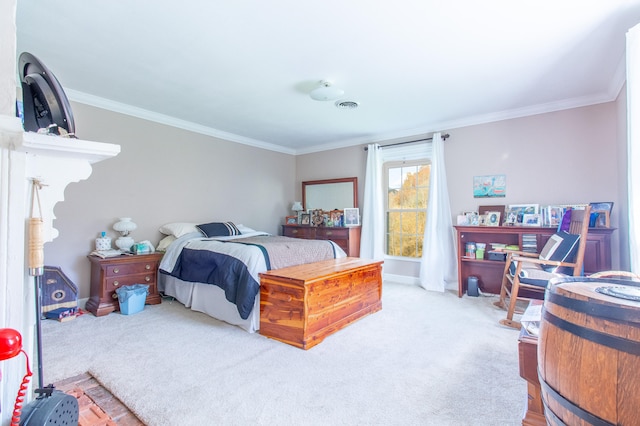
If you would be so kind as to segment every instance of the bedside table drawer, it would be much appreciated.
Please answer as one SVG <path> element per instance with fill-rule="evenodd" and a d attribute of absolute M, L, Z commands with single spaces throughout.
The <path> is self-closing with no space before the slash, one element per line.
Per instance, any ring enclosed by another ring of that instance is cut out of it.
<path fill-rule="evenodd" d="M 105 287 L 106 291 L 114 291 L 118 288 L 129 285 L 138 284 L 154 284 L 156 281 L 156 273 L 150 273 L 148 274 L 144 274 L 130 275 L 119 277 L 113 277 L 105 279 Z"/>
<path fill-rule="evenodd" d="M 153 261 L 149 262 L 134 263 L 120 264 L 108 265 L 105 269 L 105 274 L 107 277 L 118 276 L 122 276 L 126 275 L 137 274 L 154 271 L 158 268 L 158 263 Z"/>

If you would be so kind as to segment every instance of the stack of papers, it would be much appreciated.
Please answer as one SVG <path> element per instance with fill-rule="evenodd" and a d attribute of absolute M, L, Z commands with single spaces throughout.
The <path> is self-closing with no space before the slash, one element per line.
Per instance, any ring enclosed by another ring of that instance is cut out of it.
<path fill-rule="evenodd" d="M 543 305 L 541 301 L 537 301 L 529 304 L 529 305 L 523 314 L 521 318 L 521 323 L 523 328 L 530 334 L 534 336 L 538 336 L 541 319 L 542 309 Z"/>

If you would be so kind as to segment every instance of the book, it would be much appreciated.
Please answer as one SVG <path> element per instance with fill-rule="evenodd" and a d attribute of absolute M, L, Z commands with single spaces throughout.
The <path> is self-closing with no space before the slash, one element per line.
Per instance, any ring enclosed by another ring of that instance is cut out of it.
<path fill-rule="evenodd" d="M 77 311 L 76 307 L 72 308 L 60 308 L 49 311 L 44 314 L 47 319 L 54 319 L 60 322 L 64 322 L 69 321 L 75 319 Z"/>
<path fill-rule="evenodd" d="M 115 249 L 110 249 L 106 250 L 95 250 L 89 254 L 103 258 L 107 258 L 120 256 L 124 253 L 120 251 Z"/>

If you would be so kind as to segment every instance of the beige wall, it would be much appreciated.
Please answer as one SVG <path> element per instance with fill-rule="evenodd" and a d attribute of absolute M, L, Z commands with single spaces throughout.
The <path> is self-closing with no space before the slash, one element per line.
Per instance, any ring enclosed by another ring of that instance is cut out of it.
<path fill-rule="evenodd" d="M 94 240 L 103 230 L 115 240 L 117 234 L 111 228 L 120 216 L 132 217 L 138 228 L 131 236 L 137 241 L 149 239 L 155 245 L 161 237 L 157 227 L 167 222 L 182 221 L 204 222 L 215 221 L 231 221 L 276 234 L 282 219 L 287 213 L 294 195 L 295 171 L 295 160 L 293 156 L 220 140 L 182 130 L 79 104 L 72 105 L 79 138 L 121 145 L 121 153 L 115 158 L 96 164 L 90 179 L 69 185 L 65 193 L 65 200 L 56 206 L 54 226 L 61 234 L 52 242 L 45 244 L 45 264 L 59 266 L 80 289 L 79 298 L 89 297 L 89 263 L 85 256 L 94 248 Z"/>
<path fill-rule="evenodd" d="M 455 129 L 444 129 L 452 136 L 445 143 L 445 156 L 452 211 L 453 216 L 463 211 L 476 210 L 479 205 L 533 203 L 544 205 L 601 201 L 613 201 L 612 227 L 625 226 L 613 234 L 613 267 L 620 266 L 620 251 L 619 234 L 625 231 L 627 225 L 620 220 L 621 177 L 618 173 L 620 162 L 626 159 L 626 153 L 621 152 L 626 144 L 626 137 L 618 135 L 624 127 L 619 118 L 623 102 L 617 101 L 586 107 Z M 363 183 L 365 172 L 365 154 L 361 147 L 298 156 L 296 185 L 305 180 L 334 177 L 357 176 Z M 506 198 L 478 199 L 473 197 L 471 184 L 475 175 L 505 174 L 507 179 Z M 399 275 L 418 276 L 418 265 L 414 262 L 385 262 L 385 272 Z"/>
<path fill-rule="evenodd" d="M 68 186 L 64 201 L 56 206 L 54 226 L 60 231 L 60 236 L 44 246 L 47 265 L 60 266 L 80 288 L 80 298 L 89 296 L 89 265 L 85 257 L 93 248 L 94 239 L 104 230 L 113 238 L 117 236 L 111 227 L 118 217 L 130 216 L 139 226 L 132 236 L 138 241 L 149 238 L 155 245 L 161 236 L 156 229 L 163 223 L 174 221 L 200 222 L 229 220 L 273 233 L 280 233 L 280 226 L 293 201 L 301 198 L 301 181 L 356 176 L 359 181 L 359 203 L 362 204 L 366 161 L 366 153 L 360 145 L 305 155 L 293 156 L 229 142 L 79 104 L 73 104 L 78 136 L 84 139 L 121 144 L 122 152 L 116 158 L 96 164 L 91 179 Z M 622 95 L 617 101 L 593 106 L 486 124 L 446 130 L 451 136 L 445 143 L 446 166 L 453 213 L 475 209 L 481 204 L 539 203 L 544 204 L 614 201 L 613 226 L 621 228 L 613 235 L 613 267 L 629 265 L 627 260 L 620 261 L 620 234 L 626 234 L 626 220 L 620 220 L 626 200 L 621 199 L 626 190 L 625 175 L 621 170 L 626 164 L 625 101 Z M 507 197 L 500 199 L 474 199 L 472 193 L 473 175 L 507 174 Z M 384 273 L 414 277 L 419 273 L 417 263 L 409 261 L 387 261 Z M 624 256 L 628 256 L 625 237 L 622 244 Z"/>

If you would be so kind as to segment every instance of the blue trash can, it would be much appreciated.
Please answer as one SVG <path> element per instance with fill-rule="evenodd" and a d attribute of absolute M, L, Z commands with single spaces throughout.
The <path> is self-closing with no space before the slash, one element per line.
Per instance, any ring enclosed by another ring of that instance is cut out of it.
<path fill-rule="evenodd" d="M 124 286 L 117 289 L 116 290 L 118 297 L 121 313 L 125 315 L 131 315 L 139 312 L 143 310 L 148 293 L 149 285 L 143 284 L 132 284 L 134 285 Z"/>

